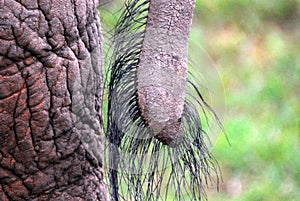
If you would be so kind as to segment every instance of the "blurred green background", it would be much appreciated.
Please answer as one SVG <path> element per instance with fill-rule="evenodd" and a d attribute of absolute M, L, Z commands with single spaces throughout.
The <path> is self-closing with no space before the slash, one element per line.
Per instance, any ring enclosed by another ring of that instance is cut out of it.
<path fill-rule="evenodd" d="M 198 0 L 194 23 L 198 28 L 194 29 L 199 35 L 200 43 L 212 58 L 223 82 L 226 95 L 226 114 L 224 124 L 231 146 L 227 142 L 224 135 L 220 136 L 213 151 L 221 166 L 224 181 L 221 185 L 220 192 L 216 192 L 213 186 L 209 192 L 209 201 L 300 201 L 300 0 Z"/>
<path fill-rule="evenodd" d="M 220 135 L 213 150 L 214 155 L 218 160 L 222 170 L 223 180 L 218 193 L 215 186 L 209 186 L 208 193 L 208 201 L 300 201 L 300 0 L 197 0 L 197 3 L 191 36 L 191 41 L 206 51 L 214 63 L 222 81 L 226 96 L 225 104 L 226 114 L 222 121 L 231 145 L 229 145 L 224 134 Z M 106 4 L 102 16 L 105 26 L 109 27 L 115 23 L 115 18 Z M 204 62 L 196 60 L 202 57 L 191 57 L 195 64 Z M 120 9 L 121 4 L 117 3 Z"/>

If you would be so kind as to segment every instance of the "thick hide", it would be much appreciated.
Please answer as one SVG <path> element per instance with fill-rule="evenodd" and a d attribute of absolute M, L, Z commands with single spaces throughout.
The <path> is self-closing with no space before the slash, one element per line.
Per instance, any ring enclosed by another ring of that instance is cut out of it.
<path fill-rule="evenodd" d="M 100 23 L 97 8 L 98 0 L 81 1 L 61 0 L 0 0 L 0 197 L 0 201 L 29 200 L 33 201 L 50 200 L 68 200 L 72 201 L 101 200 L 107 200 L 105 185 L 103 181 L 103 174 L 101 153 L 102 117 L 101 111 L 102 93 L 102 83 L 101 34 Z"/>

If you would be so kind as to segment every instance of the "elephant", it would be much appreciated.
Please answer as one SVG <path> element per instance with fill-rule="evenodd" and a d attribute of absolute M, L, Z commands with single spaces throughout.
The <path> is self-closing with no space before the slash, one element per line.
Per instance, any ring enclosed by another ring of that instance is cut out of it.
<path fill-rule="evenodd" d="M 204 141 L 206 135 L 201 126 L 200 111 L 207 111 L 217 120 L 216 115 L 206 103 L 197 87 L 189 79 L 187 55 L 189 36 L 195 4 L 195 0 L 127 0 L 111 41 L 113 50 L 110 59 L 108 81 L 105 85 L 103 65 L 102 29 L 100 24 L 99 1 L 65 0 L 0 0 L 0 200 L 29 200 L 33 201 L 44 200 L 96 201 L 121 200 L 158 200 L 163 197 L 167 199 L 168 191 L 172 188 L 178 191 L 173 199 L 180 200 L 182 194 L 189 194 L 190 200 L 200 200 L 205 196 L 204 189 L 214 173 L 219 183 L 219 167 Z M 103 109 L 106 90 L 108 94 L 107 114 Z M 164 176 L 166 166 L 171 166 L 172 172 Z M 166 181 L 168 184 L 164 193 L 161 187 Z M 142 157 L 150 154 L 150 162 Z M 170 162 L 161 161 L 165 156 L 169 158 Z M 181 185 L 188 186 L 180 190 Z M 105 175 L 109 178 L 106 182 Z M 125 186 L 125 192 L 121 189 Z M 162 166 L 163 170 L 157 169 Z"/>
<path fill-rule="evenodd" d="M 76 201 L 97 200 L 105 201 L 109 200 L 104 180 L 103 161 L 101 154 L 103 135 L 103 116 L 101 110 L 102 104 L 103 82 L 101 29 L 97 0 L 86 1 L 32 0 L 6 0 L 0 2 L 0 185 L 0 201 L 16 200 L 72 200 Z"/>

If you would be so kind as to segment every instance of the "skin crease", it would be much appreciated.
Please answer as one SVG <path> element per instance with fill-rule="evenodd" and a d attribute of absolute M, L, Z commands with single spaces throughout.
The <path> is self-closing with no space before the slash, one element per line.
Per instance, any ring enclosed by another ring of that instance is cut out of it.
<path fill-rule="evenodd" d="M 31 200 L 29 201 L 52 200 L 58 201 L 62 200 L 79 201 L 93 200 L 104 201 L 109 200 L 103 178 L 103 163 L 101 155 L 96 150 L 101 150 L 103 133 L 101 108 L 103 80 L 101 51 L 101 31 L 97 0 L 84 1 L 58 0 L 24 0 L 20 1 L 12 0 L 0 1 L 0 201 L 6 201 Z"/>
<path fill-rule="evenodd" d="M 145 119 L 148 126 L 155 136 L 163 143 L 172 146 L 177 146 L 182 140 L 184 136 L 181 119 L 184 107 L 186 85 L 187 77 L 188 43 L 195 4 L 195 0 L 152 0 L 150 4 L 143 47 L 140 57 L 140 62 L 137 69 L 138 91 L 138 100 L 142 113 L 143 118 Z"/>

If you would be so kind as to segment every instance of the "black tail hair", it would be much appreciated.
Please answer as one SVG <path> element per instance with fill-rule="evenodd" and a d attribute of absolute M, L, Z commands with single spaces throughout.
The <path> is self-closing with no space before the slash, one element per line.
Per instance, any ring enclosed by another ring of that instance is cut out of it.
<path fill-rule="evenodd" d="M 107 125 L 106 134 L 108 141 L 107 148 L 108 152 L 109 178 L 109 188 L 113 201 L 128 201 L 132 200 L 137 201 L 150 201 L 167 200 L 171 198 L 176 201 L 188 200 L 195 201 L 206 199 L 206 195 L 204 189 L 211 183 L 219 184 L 220 178 L 220 169 L 218 163 L 212 155 L 207 145 L 209 138 L 207 134 L 202 128 L 201 113 L 207 119 L 209 114 L 219 122 L 218 118 L 202 96 L 199 89 L 190 79 L 187 84 L 187 92 L 182 120 L 184 127 L 185 136 L 181 144 L 176 147 L 170 147 L 164 144 L 151 135 L 141 114 L 137 99 L 136 69 L 139 63 L 139 56 L 142 50 L 148 11 L 150 0 L 127 0 L 123 11 L 116 25 L 114 36 L 112 40 L 112 54 L 109 72 L 108 93 L 108 100 Z"/>

